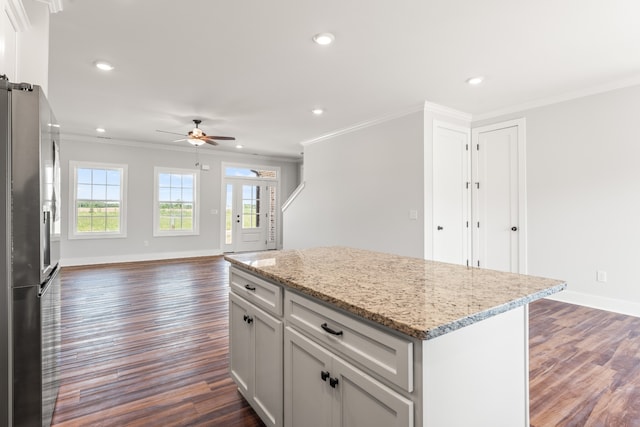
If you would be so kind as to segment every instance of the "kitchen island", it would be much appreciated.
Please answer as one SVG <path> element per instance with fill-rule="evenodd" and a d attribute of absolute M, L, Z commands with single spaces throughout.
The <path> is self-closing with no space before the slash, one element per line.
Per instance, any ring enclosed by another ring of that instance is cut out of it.
<path fill-rule="evenodd" d="M 343 247 L 330 247 L 291 251 L 273 251 L 225 256 L 230 263 L 230 372 L 239 389 L 267 425 L 306 426 L 506 426 L 528 426 L 528 303 L 560 291 L 567 286 L 563 281 L 467 267 Z"/>

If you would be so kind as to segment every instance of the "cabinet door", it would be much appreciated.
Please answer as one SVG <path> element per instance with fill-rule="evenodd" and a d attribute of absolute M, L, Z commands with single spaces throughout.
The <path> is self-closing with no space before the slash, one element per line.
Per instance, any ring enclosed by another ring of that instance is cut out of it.
<path fill-rule="evenodd" d="M 229 325 L 230 329 L 229 333 L 230 369 L 230 375 L 238 386 L 238 389 L 245 398 L 250 399 L 249 389 L 251 385 L 251 357 L 252 353 L 251 344 L 251 326 L 246 320 L 249 316 L 249 303 L 230 292 L 229 297 Z"/>
<path fill-rule="evenodd" d="M 286 327 L 284 341 L 285 353 L 284 357 L 285 399 L 285 427 L 330 427 L 332 420 L 331 414 L 332 408 L 332 389 L 328 383 L 332 376 L 331 369 L 332 354 L 328 352 L 293 329 Z M 324 372 L 326 379 L 322 379 Z"/>
<path fill-rule="evenodd" d="M 249 314 L 252 319 L 251 326 L 253 330 L 252 342 L 253 346 L 253 387 L 251 391 L 253 402 L 253 407 L 266 425 L 271 427 L 282 426 L 283 402 L 283 330 L 282 321 L 275 318 L 253 306 Z"/>
<path fill-rule="evenodd" d="M 397 393 L 346 362 L 336 357 L 333 361 L 333 373 L 338 380 L 335 390 L 335 396 L 333 412 L 333 427 L 406 427 L 413 426 L 413 403 L 409 400 Z"/>

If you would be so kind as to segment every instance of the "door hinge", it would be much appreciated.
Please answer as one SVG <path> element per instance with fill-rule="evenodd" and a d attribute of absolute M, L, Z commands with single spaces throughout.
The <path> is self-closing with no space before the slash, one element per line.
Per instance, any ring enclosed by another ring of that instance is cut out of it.
<path fill-rule="evenodd" d="M 478 182 L 476 182 L 476 186 L 478 190 L 480 187 L 480 183 Z"/>
<path fill-rule="evenodd" d="M 480 223 L 478 220 L 477 224 L 477 228 L 480 228 Z"/>
<path fill-rule="evenodd" d="M 465 150 L 468 151 L 469 149 L 469 144 L 465 144 Z"/>
<path fill-rule="evenodd" d="M 479 144 L 477 144 L 477 151 L 479 151 Z"/>
<path fill-rule="evenodd" d="M 466 221 L 466 228 L 469 228 L 469 221 Z"/>
<path fill-rule="evenodd" d="M 469 267 L 469 261 L 467 258 L 466 262 L 466 266 Z"/>
<path fill-rule="evenodd" d="M 469 189 L 470 182 L 466 182 L 466 189 Z"/>
<path fill-rule="evenodd" d="M 478 259 L 477 263 L 477 267 L 480 267 L 480 262 Z"/>

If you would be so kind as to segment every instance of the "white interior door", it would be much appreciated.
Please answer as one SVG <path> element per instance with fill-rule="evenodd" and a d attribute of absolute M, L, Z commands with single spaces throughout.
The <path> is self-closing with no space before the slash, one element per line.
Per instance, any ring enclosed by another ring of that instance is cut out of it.
<path fill-rule="evenodd" d="M 437 261 L 458 264 L 468 264 L 471 238 L 469 231 L 470 213 L 470 174 L 471 174 L 469 149 L 470 139 L 470 129 L 449 124 L 444 122 L 434 121 L 433 150 L 433 259 Z"/>
<path fill-rule="evenodd" d="M 472 164 L 473 182 L 473 210 L 473 265 L 502 271 L 526 273 L 524 248 L 525 206 L 524 144 L 523 124 L 519 120 L 501 124 L 473 129 L 473 160 Z"/>
<path fill-rule="evenodd" d="M 226 224 L 225 247 L 227 251 L 235 252 L 268 250 L 268 234 L 271 211 L 271 204 L 276 202 L 270 198 L 271 191 L 270 187 L 261 181 L 243 180 L 235 180 L 226 184 Z"/>

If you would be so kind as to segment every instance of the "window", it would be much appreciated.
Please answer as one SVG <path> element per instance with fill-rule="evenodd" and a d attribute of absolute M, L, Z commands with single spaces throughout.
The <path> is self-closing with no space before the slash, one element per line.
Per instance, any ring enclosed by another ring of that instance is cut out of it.
<path fill-rule="evenodd" d="M 70 239 L 83 238 L 126 237 L 125 205 L 126 195 L 126 183 L 127 165 L 106 164 L 70 161 L 70 182 L 72 187 L 70 193 L 73 198 L 72 209 L 70 209 Z"/>
<path fill-rule="evenodd" d="M 270 179 L 274 180 L 278 178 L 278 168 L 259 168 L 253 169 L 249 167 L 237 166 L 225 166 L 224 170 L 226 177 L 234 177 L 253 178 Z"/>
<path fill-rule="evenodd" d="M 179 169 L 170 169 L 155 167 L 154 224 L 154 236 L 163 236 L 192 235 L 198 234 L 198 188 L 197 183 L 199 175 L 198 171 Z"/>

